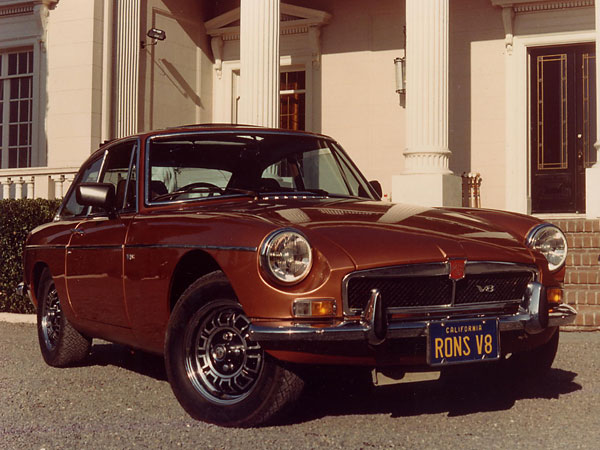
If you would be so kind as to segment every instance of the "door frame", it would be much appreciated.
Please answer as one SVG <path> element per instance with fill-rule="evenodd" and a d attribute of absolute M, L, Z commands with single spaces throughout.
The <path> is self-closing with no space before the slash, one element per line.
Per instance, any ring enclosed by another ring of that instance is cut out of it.
<path fill-rule="evenodd" d="M 567 34 L 523 36 L 515 36 L 513 42 L 513 55 L 506 54 L 506 128 L 505 132 L 506 140 L 505 193 L 506 197 L 505 204 L 507 210 L 524 213 L 531 214 L 531 170 L 530 166 L 531 156 L 530 121 L 530 72 L 529 49 L 533 47 L 552 46 L 575 44 L 594 43 L 596 36 L 595 30 L 587 31 L 571 32 Z"/>

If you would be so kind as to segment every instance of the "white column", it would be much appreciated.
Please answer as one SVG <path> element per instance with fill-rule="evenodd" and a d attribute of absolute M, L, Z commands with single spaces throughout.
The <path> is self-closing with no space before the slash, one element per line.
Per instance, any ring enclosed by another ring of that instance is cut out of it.
<path fill-rule="evenodd" d="M 140 2 L 136 0 L 121 0 L 115 3 L 116 9 L 116 17 L 115 26 L 116 30 L 115 57 L 115 137 L 121 137 L 136 133 L 138 129 L 138 95 L 139 73 L 140 27 Z"/>
<path fill-rule="evenodd" d="M 596 34 L 595 51 L 596 57 L 595 59 L 596 65 L 596 129 L 597 137 L 594 145 L 597 153 L 596 162 L 593 167 L 586 169 L 586 216 L 590 218 L 600 217 L 600 105 L 599 101 L 600 85 L 600 1 L 595 1 L 595 20 Z"/>
<path fill-rule="evenodd" d="M 392 201 L 410 202 L 428 206 L 453 205 L 461 205 L 461 180 L 449 170 L 448 126 L 449 22 L 449 0 L 406 0 L 406 134 L 405 166 L 403 174 L 392 178 Z"/>
<path fill-rule="evenodd" d="M 238 120 L 240 124 L 246 124 L 273 127 L 279 127 L 279 40 L 280 0 L 241 0 L 240 37 L 240 107 Z"/>

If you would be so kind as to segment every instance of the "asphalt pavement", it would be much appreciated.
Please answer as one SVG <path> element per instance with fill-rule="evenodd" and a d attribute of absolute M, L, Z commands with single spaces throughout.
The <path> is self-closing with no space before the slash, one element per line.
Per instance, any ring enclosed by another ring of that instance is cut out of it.
<path fill-rule="evenodd" d="M 39 353 L 35 325 L 0 322 L 0 449 L 127 449 L 131 448 L 260 449 L 270 448 L 285 449 L 333 448 L 356 449 L 385 448 L 434 449 L 478 449 L 482 448 L 529 449 L 597 449 L 600 438 L 600 333 L 563 333 L 557 358 L 552 370 L 541 380 L 512 380 L 464 375 L 444 380 L 357 389 L 335 383 L 314 386 L 304 394 L 289 417 L 273 426 L 251 429 L 226 429 L 193 420 L 181 409 L 170 390 L 161 358 L 96 340 L 89 358 L 81 367 L 58 369 L 46 366 Z"/>

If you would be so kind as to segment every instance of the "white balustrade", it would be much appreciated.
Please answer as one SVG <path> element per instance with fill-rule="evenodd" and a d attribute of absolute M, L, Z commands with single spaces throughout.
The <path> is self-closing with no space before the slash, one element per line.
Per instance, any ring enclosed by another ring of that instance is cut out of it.
<path fill-rule="evenodd" d="M 62 198 L 67 192 L 74 179 L 78 169 L 73 167 L 59 168 L 38 168 L 1 169 L 0 172 L 1 199 L 22 199 L 26 198 L 30 199 L 37 198 L 53 199 Z"/>

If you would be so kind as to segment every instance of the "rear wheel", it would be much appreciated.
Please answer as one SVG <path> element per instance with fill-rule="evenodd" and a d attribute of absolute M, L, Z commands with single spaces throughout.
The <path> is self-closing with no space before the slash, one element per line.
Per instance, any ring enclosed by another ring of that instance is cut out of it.
<path fill-rule="evenodd" d="M 64 315 L 55 285 L 49 270 L 45 269 L 41 276 L 39 285 L 37 315 L 37 326 L 39 343 L 42 355 L 47 364 L 57 367 L 62 367 L 74 364 L 82 360 L 88 355 L 92 341 L 75 330 Z"/>
<path fill-rule="evenodd" d="M 303 387 L 303 382 L 297 375 L 283 367 L 263 351 L 259 344 L 249 339 L 249 320 L 244 313 L 223 273 L 218 271 L 200 278 L 183 293 L 170 318 L 165 347 L 165 358 L 168 377 L 173 390 L 182 407 L 194 418 L 224 426 L 254 426 L 268 421 L 298 397 Z"/>

